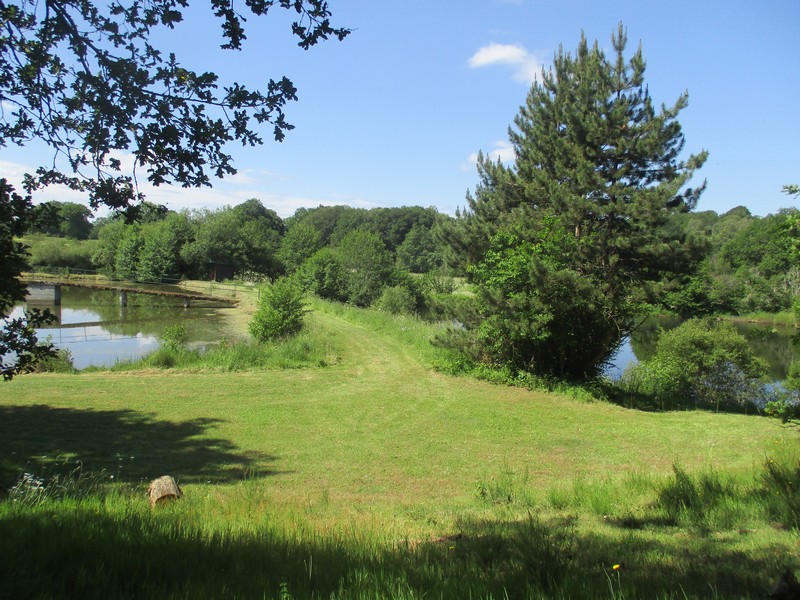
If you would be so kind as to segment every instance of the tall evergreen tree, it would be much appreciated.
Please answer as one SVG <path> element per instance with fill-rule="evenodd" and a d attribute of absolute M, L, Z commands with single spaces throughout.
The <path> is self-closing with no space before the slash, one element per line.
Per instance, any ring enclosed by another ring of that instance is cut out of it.
<path fill-rule="evenodd" d="M 521 369 L 575 379 L 594 376 L 631 329 L 649 281 L 679 267 L 682 260 L 681 240 L 666 238 L 664 224 L 671 214 L 692 209 L 704 187 L 685 188 L 694 171 L 704 163 L 706 152 L 682 160 L 684 137 L 676 117 L 689 102 L 685 92 L 673 106 L 656 111 L 644 81 L 645 64 L 641 47 L 626 61 L 627 33 L 621 24 L 612 38 L 614 53 L 609 59 L 596 43 L 590 47 L 583 35 L 575 54 L 558 50 L 552 69 L 535 82 L 508 133 L 517 158 L 511 167 L 479 155 L 478 167 L 480 182 L 448 238 L 454 249 L 464 257 L 477 288 L 483 320 L 477 330 L 484 357 Z"/>

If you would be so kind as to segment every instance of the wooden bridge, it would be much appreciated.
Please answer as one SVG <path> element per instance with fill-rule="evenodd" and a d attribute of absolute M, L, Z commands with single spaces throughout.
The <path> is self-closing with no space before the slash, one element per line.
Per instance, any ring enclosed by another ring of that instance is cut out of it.
<path fill-rule="evenodd" d="M 230 306 L 236 303 L 232 298 L 183 290 L 178 286 L 166 284 L 139 284 L 128 282 L 100 282 L 86 279 L 76 280 L 70 279 L 66 280 L 48 279 L 32 276 L 23 278 L 28 287 L 27 299 L 29 303 L 37 303 L 53 305 L 61 305 L 61 286 L 71 286 L 113 291 L 119 293 L 120 306 L 127 306 L 127 294 L 132 293 L 182 298 L 184 302 L 184 306 L 188 308 L 191 301 L 216 301 Z"/>

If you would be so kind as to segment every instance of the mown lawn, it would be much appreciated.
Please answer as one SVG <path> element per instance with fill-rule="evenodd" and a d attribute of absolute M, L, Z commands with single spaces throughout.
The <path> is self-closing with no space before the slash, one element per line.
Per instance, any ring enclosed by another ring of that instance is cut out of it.
<path fill-rule="evenodd" d="M 436 373 L 420 361 L 415 348 L 319 305 L 311 318 L 337 348 L 338 361 L 332 366 L 240 372 L 161 370 L 20 377 L 0 387 L 0 484 L 10 488 L 21 472 L 54 472 L 80 463 L 82 470 L 114 482 L 113 493 L 82 501 L 47 502 L 34 507 L 7 504 L 0 509 L 0 553 L 17 557 L 0 574 L 35 577 L 69 552 L 71 566 L 102 559 L 95 550 L 71 551 L 88 520 L 111 567 L 78 577 L 60 573 L 41 597 L 73 590 L 100 590 L 97 595 L 127 597 L 142 593 L 186 597 L 382 597 L 541 597 L 727 597 L 731 592 L 758 597 L 786 566 L 798 567 L 796 534 L 758 508 L 760 470 L 767 456 L 780 452 L 794 460 L 797 433 L 765 418 L 700 412 L 648 413 L 547 393 L 494 385 Z M 702 520 L 666 514 L 657 504 L 659 490 L 672 476 L 674 463 L 692 473 L 717 472 L 734 492 Z M 175 475 L 187 495 L 183 502 L 150 514 L 144 494 L 148 480 L 163 474 Z M 126 568 L 154 574 L 153 560 L 177 550 L 191 557 L 188 574 L 167 570 L 134 582 L 120 575 Z M 40 564 L 35 542 L 8 532 L 36 532 L 56 540 Z M 238 557 L 234 582 L 214 565 L 225 557 Z M 161 550 L 135 560 L 129 542 L 146 555 L 150 543 Z M 387 327 L 414 327 L 414 323 L 389 319 Z M 248 578 L 240 572 L 242 565 L 259 571 Z M 4 589 L 18 593 L 20 586 L 6 582 Z"/>

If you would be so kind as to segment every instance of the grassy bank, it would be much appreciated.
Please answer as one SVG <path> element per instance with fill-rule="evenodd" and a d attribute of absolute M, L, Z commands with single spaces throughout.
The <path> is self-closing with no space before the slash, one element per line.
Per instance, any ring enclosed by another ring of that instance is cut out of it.
<path fill-rule="evenodd" d="M 722 317 L 728 320 L 734 321 L 763 324 L 784 327 L 797 327 L 797 319 L 795 315 L 792 311 L 784 311 L 776 313 L 749 313 L 741 315 Z"/>
<path fill-rule="evenodd" d="M 425 341 L 436 332 L 421 322 L 319 303 L 314 305 L 313 328 L 336 349 L 337 361 L 303 369 L 256 368 L 231 374 L 221 369 L 163 369 L 22 377 L 3 386 L 0 401 L 0 484 L 11 487 L 21 472 L 50 475 L 77 467 L 93 475 L 86 498 L 0 504 L 0 596 L 59 597 L 458 598 L 761 597 L 786 566 L 797 568 L 797 537 L 777 479 L 771 483 L 766 457 L 776 458 L 791 481 L 798 458 L 796 432 L 764 418 L 696 412 L 643 413 L 608 404 L 447 376 L 429 369 L 435 353 Z M 144 494 L 149 480 L 164 473 L 177 477 L 187 495 L 181 502 L 150 513 Z"/>

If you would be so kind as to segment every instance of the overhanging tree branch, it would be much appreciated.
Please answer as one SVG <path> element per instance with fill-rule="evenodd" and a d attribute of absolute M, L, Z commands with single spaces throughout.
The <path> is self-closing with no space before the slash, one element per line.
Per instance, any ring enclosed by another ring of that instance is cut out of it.
<path fill-rule="evenodd" d="M 53 149 L 53 160 L 24 176 L 23 187 L 29 192 L 54 183 L 87 193 L 90 206 L 125 210 L 130 218 L 136 218 L 136 203 L 144 199 L 137 186 L 137 168 L 142 168 L 152 185 L 177 184 L 185 187 L 210 186 L 211 176 L 222 177 L 236 172 L 225 146 L 234 140 L 250 146 L 264 143 L 257 129 L 268 123 L 276 142 L 294 127 L 285 119 L 284 107 L 298 96 L 290 79 L 269 80 L 262 90 L 252 90 L 235 82 L 222 87 L 215 72 L 197 73 L 183 67 L 174 54 L 165 55 L 152 43 L 152 33 L 158 27 L 174 28 L 189 5 L 188 0 L 112 0 L 107 5 L 88 0 L 0 0 L 0 147 L 25 145 L 36 139 Z M 14 239 L 22 235 L 35 217 L 30 196 L 20 197 L 4 179 L 0 181 L 0 269 L 0 316 L 6 327 L 0 330 L 0 360 L 16 355 L 8 369 L 0 362 L 2 374 L 9 377 L 28 368 L 45 350 L 37 343 L 29 320 L 27 324 L 6 318 L 15 302 L 24 299 L 24 288 L 18 277 L 26 265 L 26 248 Z M 290 28 L 304 50 L 332 36 L 341 40 L 351 32 L 331 25 L 327 0 L 245 0 L 239 13 L 230 0 L 211 0 L 211 12 L 222 21 L 223 49 L 240 50 L 245 39 L 245 12 L 260 18 L 274 8 L 293 12 L 298 16 Z M 130 152 L 134 158 L 133 175 L 125 174 L 115 152 Z"/>
<path fill-rule="evenodd" d="M 232 140 L 251 146 L 264 142 L 253 126 L 271 124 L 273 138 L 279 142 L 292 127 L 283 113 L 287 103 L 297 99 L 295 86 L 285 77 L 267 82 L 263 90 L 251 90 L 237 83 L 220 87 L 216 73 L 199 73 L 183 68 L 174 54 L 166 56 L 151 43 L 151 34 L 156 27 L 172 28 L 182 20 L 187 0 L 116 1 L 103 8 L 88 0 L 1 1 L 0 8 L 3 34 L 0 38 L 0 145 L 21 145 L 38 138 L 56 150 L 54 163 L 26 178 L 25 187 L 30 190 L 57 182 L 88 193 L 91 204 L 122 208 L 140 199 L 129 177 L 119 175 L 119 162 L 110 157 L 111 151 L 130 151 L 153 185 L 175 183 L 185 186 L 210 186 L 210 176 L 222 177 L 235 173 L 231 156 L 222 149 Z M 332 27 L 327 3 L 323 0 L 246 0 L 244 6 L 254 16 L 265 16 L 272 7 L 294 11 L 299 17 L 291 26 L 300 46 L 305 49 L 332 35 L 342 40 L 350 30 Z M 212 11 L 221 21 L 225 49 L 240 50 L 245 39 L 243 24 L 247 19 L 227 0 L 212 0 Z M 60 168 L 59 156 L 66 157 L 67 169 Z M 84 172 L 84 167 L 92 167 L 91 176 Z"/>

